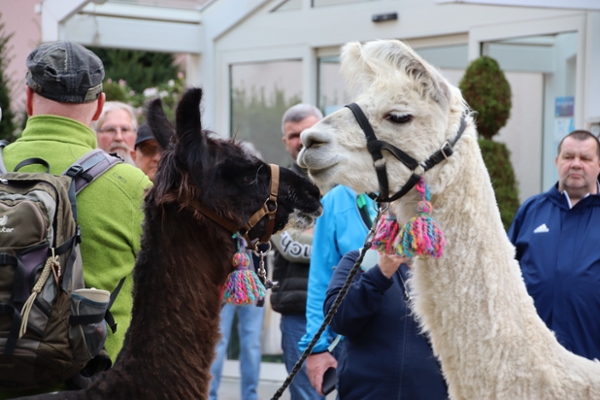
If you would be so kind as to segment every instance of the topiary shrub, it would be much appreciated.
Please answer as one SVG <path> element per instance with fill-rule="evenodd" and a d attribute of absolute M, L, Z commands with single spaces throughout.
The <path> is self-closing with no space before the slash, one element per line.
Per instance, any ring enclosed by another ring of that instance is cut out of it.
<path fill-rule="evenodd" d="M 510 110 L 512 106 L 510 85 L 496 60 L 486 56 L 482 56 L 471 63 L 468 67 L 459 85 L 464 98 L 472 109 L 477 111 L 477 129 L 480 136 L 486 139 L 492 139 L 506 123 L 510 115 Z"/>
<path fill-rule="evenodd" d="M 499 207 L 502 221 L 506 231 L 509 228 L 520 204 L 518 197 L 518 192 L 517 183 L 512 165 L 510 159 L 510 152 L 505 144 L 486 139 L 479 139 L 479 143 L 484 161 L 489 173 L 497 202 Z"/>
<path fill-rule="evenodd" d="M 479 143 L 484 161 L 490 176 L 504 227 L 508 230 L 519 206 L 518 191 L 517 183 L 510 159 L 510 152 L 504 143 L 495 142 L 492 139 L 506 123 L 510 115 L 511 103 L 511 90 L 510 85 L 496 60 L 486 56 L 482 56 L 471 63 L 468 67 L 459 85 L 465 100 L 476 113 L 476 119 L 477 129 L 480 136 Z"/>

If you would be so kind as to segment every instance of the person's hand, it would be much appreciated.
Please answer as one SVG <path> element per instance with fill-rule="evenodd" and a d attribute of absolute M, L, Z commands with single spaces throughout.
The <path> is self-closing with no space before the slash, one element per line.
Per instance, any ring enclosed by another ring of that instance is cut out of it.
<path fill-rule="evenodd" d="M 378 265 L 383 275 L 390 279 L 399 268 L 400 264 L 405 263 L 410 263 L 410 258 L 408 257 L 395 255 L 381 254 L 380 252 Z"/>
<path fill-rule="evenodd" d="M 329 367 L 333 367 L 337 368 L 337 361 L 332 354 L 327 351 L 322 353 L 314 354 L 309 355 L 306 361 L 306 367 L 308 376 L 311 384 L 316 390 L 319 395 L 323 395 L 322 391 L 323 377 L 325 372 Z"/>

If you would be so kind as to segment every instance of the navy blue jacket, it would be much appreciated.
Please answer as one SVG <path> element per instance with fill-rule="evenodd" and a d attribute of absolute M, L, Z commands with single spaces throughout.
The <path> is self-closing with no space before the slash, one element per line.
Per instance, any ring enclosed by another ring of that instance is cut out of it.
<path fill-rule="evenodd" d="M 570 210 L 565 196 L 555 186 L 546 192 L 532 197 L 520 207 L 509 230 L 509 238 L 516 247 L 516 257 L 519 261 L 528 292 L 533 298 L 538 313 L 550 329 L 554 331 L 559 342 L 566 348 L 574 353 L 591 359 L 600 358 L 600 195 L 591 195 L 582 199 Z"/>
<path fill-rule="evenodd" d="M 337 371 L 339 379 L 338 391 L 341 400 L 361 399 L 414 400 L 435 400 L 448 398 L 446 385 L 427 338 L 424 334 L 421 334 L 408 306 L 401 278 L 406 282 L 408 266 L 402 265 L 393 278 L 389 279 L 383 275 L 378 267 L 371 268 L 365 272 L 359 271 L 331 323 L 332 330 L 345 336 L 345 346 L 339 361 Z M 324 309 L 325 314 L 329 311 L 349 272 L 359 255 L 358 251 L 351 251 L 340 260 L 328 287 Z"/>

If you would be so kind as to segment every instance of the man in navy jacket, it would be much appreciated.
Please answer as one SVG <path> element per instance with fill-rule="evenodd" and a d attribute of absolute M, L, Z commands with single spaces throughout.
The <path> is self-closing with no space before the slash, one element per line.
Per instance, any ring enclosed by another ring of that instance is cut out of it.
<path fill-rule="evenodd" d="M 600 359 L 600 198 L 597 178 L 600 172 L 600 144 L 595 136 L 588 131 L 578 130 L 569 134 L 561 141 L 555 162 L 558 170 L 558 183 L 546 192 L 532 197 L 522 204 L 509 230 L 509 238 L 516 247 L 516 257 L 519 261 L 529 294 L 533 297 L 538 313 L 550 329 L 554 331 L 559 342 L 566 348 L 574 353 L 590 359 Z"/>

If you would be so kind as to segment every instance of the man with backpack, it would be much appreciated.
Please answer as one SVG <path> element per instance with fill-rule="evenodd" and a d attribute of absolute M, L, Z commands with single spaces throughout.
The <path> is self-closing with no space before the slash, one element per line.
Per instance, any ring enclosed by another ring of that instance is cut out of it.
<path fill-rule="evenodd" d="M 29 159 L 42 159 L 48 164 L 50 173 L 60 175 L 81 157 L 97 146 L 96 136 L 90 128 L 92 124 L 101 114 L 105 98 L 102 88 L 104 70 L 102 62 L 95 54 L 76 43 L 64 41 L 44 44 L 33 50 L 27 58 L 26 93 L 26 105 L 29 118 L 21 137 L 17 141 L 3 149 L 2 154 L 7 171 L 13 171 L 21 161 Z M 132 274 L 136 255 L 140 248 L 141 226 L 143 218 L 142 205 L 144 193 L 151 183 L 142 171 L 125 163 L 118 163 L 92 181 L 76 198 L 77 220 L 81 235 L 80 247 L 86 288 L 104 289 L 112 293 L 119 287 L 118 293 L 110 309 L 117 326 L 116 333 L 110 330 L 104 346 L 111 360 L 115 360 L 121 348 L 130 320 L 132 304 Z M 25 166 L 18 172 L 43 172 L 47 169 L 38 164 Z M 26 394 L 22 392 L 0 392 L 0 398 L 16 397 Z"/>

